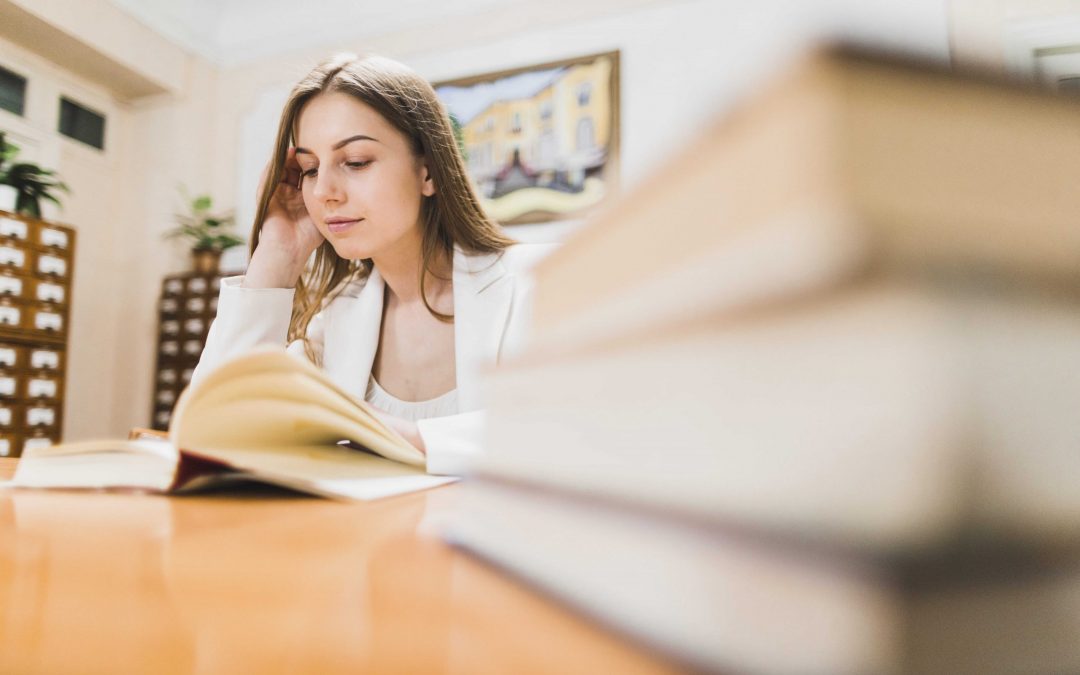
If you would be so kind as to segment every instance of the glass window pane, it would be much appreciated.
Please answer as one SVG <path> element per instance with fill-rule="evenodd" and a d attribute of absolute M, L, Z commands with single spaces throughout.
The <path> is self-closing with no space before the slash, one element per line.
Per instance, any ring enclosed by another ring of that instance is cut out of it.
<path fill-rule="evenodd" d="M 22 116 L 25 110 L 26 78 L 4 68 L 0 67 L 0 108 Z"/>
<path fill-rule="evenodd" d="M 105 120 L 104 116 L 66 98 L 61 98 L 59 131 L 69 137 L 103 150 Z"/>

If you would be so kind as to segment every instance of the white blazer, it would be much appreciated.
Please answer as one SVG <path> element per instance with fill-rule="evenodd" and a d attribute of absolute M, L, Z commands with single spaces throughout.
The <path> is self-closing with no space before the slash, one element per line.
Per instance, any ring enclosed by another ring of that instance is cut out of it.
<path fill-rule="evenodd" d="M 481 370 L 518 351 L 525 343 L 530 317 L 531 280 L 526 271 L 555 246 L 518 244 L 499 254 L 470 255 L 455 247 L 453 259 L 453 276 L 455 359 L 459 414 L 417 421 L 427 452 L 427 468 L 430 473 L 458 475 L 467 470 L 470 460 L 480 452 L 483 430 L 483 404 L 480 388 Z M 337 384 L 360 400 L 364 398 L 379 342 L 385 285 L 376 269 L 366 278 L 351 283 L 311 320 L 306 336 L 322 359 L 324 371 Z M 243 289 L 241 276 L 222 280 L 217 312 L 192 381 L 196 381 L 223 362 L 259 344 L 285 344 L 294 294 L 294 289 Z M 294 355 L 304 356 L 303 342 L 295 341 L 287 347 Z"/>

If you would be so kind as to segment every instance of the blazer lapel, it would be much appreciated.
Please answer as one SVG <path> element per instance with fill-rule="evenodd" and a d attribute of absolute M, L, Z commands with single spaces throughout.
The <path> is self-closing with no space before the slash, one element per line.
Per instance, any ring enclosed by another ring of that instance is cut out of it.
<path fill-rule="evenodd" d="M 453 284 L 455 327 L 455 361 L 459 406 L 462 412 L 478 409 L 482 404 L 479 389 L 479 380 L 483 368 L 497 361 L 510 313 L 513 296 L 513 278 L 508 275 L 499 254 L 467 255 L 459 248 L 455 247 L 454 255 Z"/>
<path fill-rule="evenodd" d="M 323 367 L 331 379 L 348 392 L 361 399 L 365 396 L 379 341 L 384 301 L 385 284 L 378 272 L 373 268 L 357 297 L 338 297 L 332 303 L 334 311 L 325 336 Z"/>
<path fill-rule="evenodd" d="M 463 413 L 482 406 L 479 388 L 480 375 L 484 368 L 497 362 L 512 305 L 513 295 L 513 282 L 498 254 L 469 256 L 455 246 L 453 265 L 455 333 L 455 361 L 459 406 Z M 357 297 L 338 297 L 332 302 L 333 310 L 325 336 L 323 367 L 331 379 L 345 390 L 360 398 L 364 397 L 378 346 L 384 302 L 385 284 L 377 270 L 373 269 Z"/>

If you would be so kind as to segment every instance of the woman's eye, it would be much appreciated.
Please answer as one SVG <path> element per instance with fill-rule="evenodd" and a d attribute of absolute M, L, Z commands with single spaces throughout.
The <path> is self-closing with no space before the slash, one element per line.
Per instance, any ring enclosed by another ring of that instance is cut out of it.
<path fill-rule="evenodd" d="M 355 161 L 345 162 L 344 164 L 347 168 L 354 169 L 361 169 L 371 164 L 371 160 L 366 161 Z M 301 175 L 303 179 L 314 178 L 318 172 L 317 166 L 309 169 L 301 169 Z"/>

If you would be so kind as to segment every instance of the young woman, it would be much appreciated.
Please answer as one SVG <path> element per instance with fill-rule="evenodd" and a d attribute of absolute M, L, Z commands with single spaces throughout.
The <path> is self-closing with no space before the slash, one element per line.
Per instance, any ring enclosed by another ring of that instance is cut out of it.
<path fill-rule="evenodd" d="M 520 273 L 547 250 L 517 245 L 484 215 L 467 177 L 449 118 L 430 85 L 409 69 L 387 58 L 340 56 L 317 67 L 294 88 L 282 113 L 272 160 L 263 178 L 246 276 L 223 280 L 217 313 L 194 380 L 230 357 L 261 343 L 285 344 L 322 366 L 337 384 L 373 405 L 386 422 L 427 455 L 429 472 L 458 473 L 477 448 L 482 421 L 477 380 L 481 366 L 495 362 L 521 342 L 526 325 L 528 287 Z"/>

